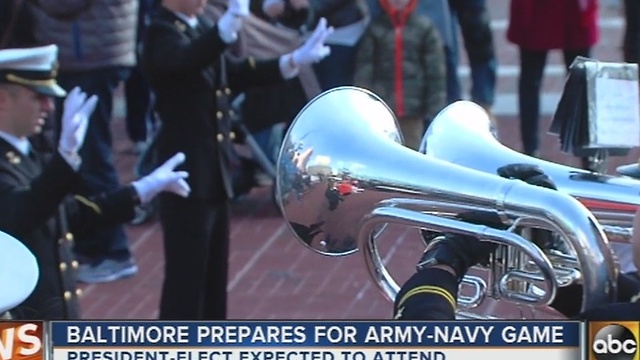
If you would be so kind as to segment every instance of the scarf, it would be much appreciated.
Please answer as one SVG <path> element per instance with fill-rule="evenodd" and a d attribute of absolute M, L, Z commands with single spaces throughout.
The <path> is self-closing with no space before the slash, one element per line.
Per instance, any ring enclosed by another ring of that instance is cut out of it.
<path fill-rule="evenodd" d="M 388 0 L 380 0 L 381 7 L 389 17 L 394 28 L 394 91 L 397 107 L 396 111 L 399 118 L 405 115 L 404 103 L 403 84 L 403 30 L 407 20 L 410 15 L 414 10 L 417 4 L 417 0 L 412 0 L 402 9 L 397 9 L 392 6 L 391 5 Z"/>

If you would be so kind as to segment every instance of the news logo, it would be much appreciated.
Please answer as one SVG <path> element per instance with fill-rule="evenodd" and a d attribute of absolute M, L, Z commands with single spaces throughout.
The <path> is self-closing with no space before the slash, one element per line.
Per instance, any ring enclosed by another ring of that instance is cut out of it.
<path fill-rule="evenodd" d="M 0 360 L 44 360 L 44 347 L 43 328 L 44 326 L 42 322 L 22 322 L 2 321 L 0 324 Z"/>
<path fill-rule="evenodd" d="M 589 351 L 590 355 L 589 360 L 640 360 L 639 337 L 639 322 L 594 322 L 589 324 L 589 341 L 590 347 Z"/>

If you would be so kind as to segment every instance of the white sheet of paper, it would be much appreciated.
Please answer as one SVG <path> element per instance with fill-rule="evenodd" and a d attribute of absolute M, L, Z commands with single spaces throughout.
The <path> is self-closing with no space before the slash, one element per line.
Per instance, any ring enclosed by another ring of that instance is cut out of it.
<path fill-rule="evenodd" d="M 639 86 L 637 81 L 597 77 L 595 80 L 596 119 L 596 144 L 602 146 L 611 145 L 625 147 L 633 147 L 640 146 L 640 105 Z"/>

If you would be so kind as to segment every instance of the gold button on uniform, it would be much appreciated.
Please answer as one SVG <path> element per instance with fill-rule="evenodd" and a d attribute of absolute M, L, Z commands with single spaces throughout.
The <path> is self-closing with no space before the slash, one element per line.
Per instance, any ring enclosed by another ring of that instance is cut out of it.
<path fill-rule="evenodd" d="M 217 111 L 219 112 L 216 112 L 216 116 L 218 120 L 219 118 L 219 120 L 223 118 L 223 113 L 221 111 Z"/>
<path fill-rule="evenodd" d="M 78 269 L 79 265 L 78 261 L 74 260 L 71 263 L 72 268 L 74 269 Z"/>
<path fill-rule="evenodd" d="M 223 94 L 221 90 L 216 90 L 216 96 L 219 97 L 223 95 L 221 94 Z"/>
<path fill-rule="evenodd" d="M 63 262 L 59 264 L 59 270 L 63 272 L 67 270 L 67 264 L 64 262 Z"/>
<path fill-rule="evenodd" d="M 230 132 L 229 134 L 229 138 L 232 140 L 233 140 L 237 137 L 236 136 L 234 132 Z"/>
<path fill-rule="evenodd" d="M 225 93 L 225 94 L 230 95 L 231 93 L 231 92 L 230 88 L 226 88 L 224 89 Z"/>
<path fill-rule="evenodd" d="M 74 239 L 73 234 L 69 232 L 68 231 L 65 235 L 66 240 L 69 241 L 73 241 Z"/>
<path fill-rule="evenodd" d="M 220 142 L 222 142 L 224 139 L 224 135 L 220 133 L 218 133 L 216 137 L 217 137 L 217 141 Z"/>
<path fill-rule="evenodd" d="M 75 293 L 77 294 L 75 295 L 79 297 L 82 296 L 82 289 L 76 289 Z"/>
<path fill-rule="evenodd" d="M 65 291 L 64 295 L 64 299 L 68 301 L 71 300 L 72 296 L 72 293 L 69 291 Z"/>

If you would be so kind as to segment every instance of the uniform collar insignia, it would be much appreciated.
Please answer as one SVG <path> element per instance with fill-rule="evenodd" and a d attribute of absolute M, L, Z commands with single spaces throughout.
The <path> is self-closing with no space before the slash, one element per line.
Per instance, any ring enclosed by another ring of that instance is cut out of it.
<path fill-rule="evenodd" d="M 187 28 L 187 24 L 186 26 L 182 21 L 178 20 L 175 20 L 174 23 L 175 27 L 181 32 L 185 32 Z"/>
<path fill-rule="evenodd" d="M 13 151 L 8 151 L 5 155 L 10 164 L 19 164 L 21 163 L 21 159 L 19 155 L 18 155 Z"/>

